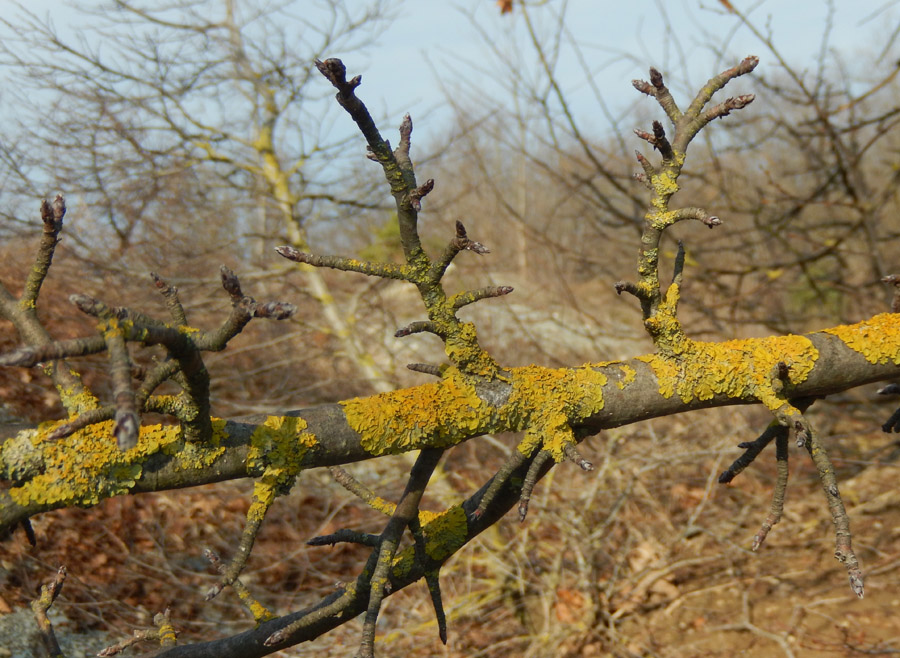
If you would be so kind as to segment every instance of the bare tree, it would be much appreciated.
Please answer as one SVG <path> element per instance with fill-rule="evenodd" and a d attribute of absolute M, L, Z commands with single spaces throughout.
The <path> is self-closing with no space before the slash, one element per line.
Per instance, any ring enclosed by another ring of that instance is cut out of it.
<path fill-rule="evenodd" d="M 323 0 L 298 8 L 286 2 L 242 3 L 231 0 L 180 0 L 170 3 L 112 0 L 83 8 L 77 16 L 87 24 L 76 35 L 19 7 L 20 16 L 4 16 L 3 64 L 21 86 L 15 101 L 28 108 L 8 145 L 10 172 L 20 183 L 20 194 L 34 198 L 35 180 L 45 189 L 67 190 L 80 229 L 69 236 L 92 267 L 111 270 L 124 278 L 131 271 L 160 268 L 162 259 L 155 246 L 168 240 L 181 248 L 166 254 L 167 260 L 178 255 L 189 273 L 196 256 L 217 248 L 244 255 L 242 262 L 258 264 L 262 255 L 282 242 L 307 250 L 310 230 L 325 230 L 334 221 L 365 227 L 365 214 L 385 208 L 373 199 L 371 186 L 346 184 L 351 163 L 345 141 L 322 116 L 327 107 L 320 91 L 312 87 L 308 63 L 330 51 L 363 51 L 392 15 L 389 1 L 379 0 L 355 5 Z M 300 315 L 308 326 L 296 329 L 308 346 L 312 331 L 327 333 L 365 391 L 390 391 L 392 377 L 379 366 L 354 323 L 351 300 L 313 268 L 297 264 L 286 269 L 299 271 L 311 308 Z M 190 223 L 166 217 L 195 217 L 195 226 L 173 239 L 171 227 Z"/>
<path fill-rule="evenodd" d="M 693 264 L 704 272 L 695 279 L 713 284 L 704 290 L 692 289 L 686 311 L 705 317 L 698 330 L 713 335 L 753 330 L 801 331 L 825 322 L 845 321 L 871 311 L 872 295 L 857 295 L 859 289 L 876 290 L 887 271 L 896 234 L 896 174 L 889 166 L 896 141 L 897 97 L 896 34 L 875 34 L 869 50 L 848 57 L 832 48 L 834 3 L 826 3 L 820 47 L 807 68 L 789 60 L 762 23 L 727 3 L 703 7 L 734 18 L 734 29 L 755 35 L 771 64 L 756 78 L 768 101 L 746 122 L 726 124 L 697 144 L 681 181 L 699 203 L 715 205 L 732 230 L 713 234 L 693 249 Z M 467 157 L 479 167 L 461 196 L 473 204 L 496 200 L 504 232 L 518 231 L 526 258 L 567 273 L 566 282 L 579 277 L 613 276 L 622 266 L 623 247 L 639 233 L 643 208 L 636 186 L 630 185 L 632 148 L 623 136 L 635 128 L 644 110 L 631 106 L 613 112 L 607 91 L 596 84 L 604 50 L 575 37 L 567 1 L 514 4 L 515 29 L 498 36 L 496 26 L 473 14 L 471 22 L 493 54 L 487 61 L 497 70 L 495 100 L 454 89 L 447 99 L 454 104 L 469 147 Z M 697 24 L 698 42 L 708 46 L 714 62 L 733 61 L 726 35 L 712 33 Z M 671 69 L 688 69 L 679 30 L 669 29 L 666 37 L 674 42 Z M 521 177 L 484 175 L 500 161 L 520 163 Z M 674 233 L 663 242 L 663 257 L 669 262 L 675 255 L 678 236 Z M 589 94 L 599 112 L 583 116 L 575 105 Z M 608 61 L 635 60 L 632 52 L 610 54 Z M 570 303 L 589 316 L 592 311 L 569 294 Z M 605 138 L 596 128 L 601 120 L 613 133 Z M 601 253 L 593 247 L 599 243 L 613 246 Z M 662 3 L 658 13 L 668 22 Z"/>
<path fill-rule="evenodd" d="M 394 196 L 405 262 L 396 263 L 317 255 L 286 244 L 278 252 L 292 261 L 410 283 L 419 291 L 427 318 L 398 329 L 397 337 L 429 332 L 442 341 L 448 364 L 415 364 L 413 369 L 438 377 L 433 383 L 266 417 L 223 420 L 211 417 L 204 353 L 220 350 L 255 317 L 286 319 L 295 309 L 284 302 L 259 303 L 245 294 L 235 274 L 223 267 L 221 281 L 233 307 L 218 329 L 204 330 L 191 326 L 176 290 L 156 278 L 170 317 L 160 321 L 142 310 L 112 307 L 85 295 L 73 294 L 70 301 L 97 322 L 98 334 L 57 342 L 46 332 L 35 311 L 67 211 L 62 197 L 42 205 L 43 237 L 20 296 L 0 288 L 0 313 L 16 327 L 25 346 L 0 358 L 3 365 L 47 369 L 68 412 L 68 418 L 9 436 L 0 446 L 0 530 L 8 533 L 35 515 L 70 506 L 89 506 L 111 496 L 185 487 L 236 478 L 256 478 L 245 530 L 208 599 L 230 586 L 252 614 L 256 626 L 236 636 L 176 648 L 172 620 L 163 613 L 157 619 L 158 656 L 260 656 L 319 636 L 365 612 L 359 656 L 374 656 L 375 627 L 384 598 L 423 578 L 428 584 L 442 640 L 447 632 L 438 574 L 449 558 L 515 506 L 524 519 L 535 484 L 556 464 L 568 460 L 589 471 L 593 468 L 576 447 L 582 440 L 605 429 L 690 410 L 737 404 L 761 404 L 774 420 L 719 479 L 729 482 L 774 441 L 779 469 L 772 507 L 753 543 L 757 548 L 780 517 L 786 483 L 789 436 L 808 452 L 818 472 L 835 529 L 835 556 L 846 567 L 854 594 L 863 596 L 863 584 L 833 466 L 805 410 L 815 401 L 849 388 L 900 375 L 900 337 L 895 312 L 817 332 L 713 343 L 689 339 L 677 315 L 686 253 L 680 246 L 670 285 L 661 284 L 659 241 L 672 225 L 690 218 L 715 229 L 722 222 L 701 207 L 671 207 L 690 143 L 706 125 L 752 103 L 752 94 L 712 102 L 717 91 L 756 68 L 757 58 L 751 56 L 709 80 L 683 110 L 656 69 L 634 87 L 657 101 L 669 121 L 640 134 L 659 156 L 637 155 L 650 200 L 643 220 L 636 280 L 615 286 L 636 298 L 655 352 L 628 360 L 590 363 L 575 368 L 505 367 L 480 345 L 475 326 L 456 315 L 466 305 L 512 292 L 494 285 L 449 294 L 442 279 L 459 252 L 488 253 L 460 222 L 441 253 L 429 254 L 422 246 L 417 223 L 422 200 L 432 189 L 433 181 L 418 182 L 410 158 L 412 121 L 404 118 L 395 150 L 384 140 L 357 93 L 360 77 L 347 78 L 343 63 L 335 58 L 317 62 L 317 68 L 337 90 L 337 100 L 359 127 Z M 303 470 L 328 466 L 338 481 L 388 518 L 378 535 L 348 529 L 311 540 L 314 546 L 348 542 L 372 548 L 357 577 L 312 607 L 276 617 L 239 579 L 272 501 L 289 491 Z M 426 484 L 446 451 L 473 437 L 504 431 L 523 431 L 523 438 L 503 467 L 471 496 L 437 514 L 420 511 Z M 337 465 L 419 450 L 403 494 L 395 505 L 364 487 Z M 81 382 L 72 364 L 79 357 L 107 353 L 112 399 L 101 401 Z M 156 367 L 136 381 L 130 368 L 129 346 L 161 351 Z M 173 425 L 140 423 L 145 412 L 165 413 L 177 422 Z M 42 616 L 61 586 L 62 572 L 36 609 Z M 178 395 L 157 395 L 156 388 L 167 379 L 179 386 Z M 885 432 L 900 429 L 897 412 L 884 425 Z M 52 646 L 53 632 L 43 615 L 44 635 Z"/>

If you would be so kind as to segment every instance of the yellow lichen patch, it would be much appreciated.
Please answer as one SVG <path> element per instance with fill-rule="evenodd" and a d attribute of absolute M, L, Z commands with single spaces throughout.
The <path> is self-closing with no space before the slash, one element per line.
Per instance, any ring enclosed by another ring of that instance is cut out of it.
<path fill-rule="evenodd" d="M 659 197 L 669 197 L 675 194 L 679 188 L 677 182 L 677 175 L 674 175 L 668 171 L 664 171 L 650 179 L 655 193 Z"/>
<path fill-rule="evenodd" d="M 262 604 L 257 600 L 250 597 L 249 593 L 246 589 L 242 588 L 237 592 L 239 598 L 253 617 L 255 623 L 258 624 L 274 619 L 276 615 L 270 611 Z"/>
<path fill-rule="evenodd" d="M 374 455 L 396 454 L 425 447 L 449 447 L 470 436 L 480 428 L 487 426 L 491 418 L 491 410 L 477 395 L 474 387 L 454 368 L 449 368 L 441 382 L 386 393 L 365 398 L 357 398 L 341 402 L 348 423 L 360 436 L 362 448 Z"/>
<path fill-rule="evenodd" d="M 437 514 L 424 511 L 420 511 L 419 516 L 425 540 L 425 552 L 430 558 L 440 561 L 444 560 L 457 551 L 466 541 L 468 530 L 466 514 L 461 505 L 457 505 Z"/>
<path fill-rule="evenodd" d="M 789 365 L 789 380 L 793 385 L 805 381 L 819 354 L 810 340 L 803 336 L 790 335 L 755 339 L 732 340 L 720 343 L 699 342 L 687 340 L 677 354 L 656 354 L 637 357 L 649 365 L 657 376 L 660 394 L 667 398 L 676 393 L 686 403 L 696 400 L 709 400 L 718 394 L 734 399 L 756 399 L 774 411 L 785 402 L 774 391 L 771 379 L 774 366 L 780 361 Z"/>
<path fill-rule="evenodd" d="M 468 374 L 489 378 L 493 377 L 499 370 L 499 366 L 489 354 L 481 348 L 477 340 L 476 327 L 471 323 L 466 322 L 461 324 L 458 331 L 449 332 L 445 341 L 445 352 L 452 363 L 456 364 L 460 369 Z"/>
<path fill-rule="evenodd" d="M 616 386 L 621 390 L 622 390 L 636 379 L 636 370 L 627 364 L 617 364 L 619 369 L 623 372 L 623 376 L 621 379 L 617 379 Z"/>
<path fill-rule="evenodd" d="M 46 434 L 65 420 L 45 423 L 31 437 L 32 443 L 41 456 L 43 471 L 22 485 L 10 489 L 10 496 L 20 505 L 35 504 L 54 506 L 62 504 L 90 506 L 105 498 L 127 493 L 142 475 L 144 463 L 149 456 L 162 452 L 173 455 L 176 470 L 198 470 L 210 465 L 226 450 L 220 443 L 224 435 L 225 421 L 212 419 L 214 432 L 211 441 L 201 444 L 185 443 L 178 425 L 150 425 L 141 427 L 137 446 L 124 453 L 119 450 L 113 434 L 113 420 L 91 425 L 68 437 L 55 441 L 44 441 Z"/>
<path fill-rule="evenodd" d="M 874 364 L 886 364 L 890 362 L 900 366 L 900 314 L 884 313 L 875 316 L 865 321 L 852 325 L 844 325 L 828 329 L 821 332 L 834 335 L 841 339 L 848 347 L 864 356 L 867 361 Z"/>
<path fill-rule="evenodd" d="M 139 460 L 132 459 L 131 453 L 121 453 L 112 434 L 113 422 L 109 421 L 88 427 L 59 441 L 45 442 L 42 437 L 60 423 L 56 422 L 41 425 L 38 432 L 33 435 L 32 442 L 40 451 L 43 458 L 43 471 L 21 486 L 10 489 L 10 494 L 14 501 L 23 505 L 30 504 L 55 505 L 62 503 L 86 506 L 96 504 L 101 499 L 128 491 L 142 472 Z"/>
<path fill-rule="evenodd" d="M 304 457 L 308 449 L 316 445 L 316 436 L 307 430 L 307 423 L 303 418 L 287 416 L 269 416 L 264 423 L 258 426 L 251 435 L 248 457 L 248 468 L 252 470 L 262 467 L 264 471 L 264 476 L 257 486 L 270 486 L 275 490 L 271 493 L 260 491 L 259 499 L 263 500 L 272 495 L 280 495 L 290 489 L 297 474 L 302 470 Z M 258 494 L 255 488 L 254 495 Z"/>
<path fill-rule="evenodd" d="M 556 462 L 564 460 L 564 447 L 573 441 L 570 426 L 572 422 L 591 416 L 602 410 L 604 404 L 602 390 L 609 378 L 599 369 L 607 364 L 597 363 L 569 369 L 552 369 L 533 366 L 514 369 L 512 378 L 513 392 L 506 406 L 501 411 L 510 429 L 526 429 L 526 434 L 518 448 L 524 455 L 531 455 L 539 446 L 548 449 Z"/>
<path fill-rule="evenodd" d="M 575 445 L 574 436 L 567 419 L 562 413 L 550 413 L 541 416 L 540 422 L 545 424 L 533 426 L 526 431 L 525 436 L 518 446 L 518 450 L 527 457 L 533 454 L 535 449 L 540 448 L 549 452 L 554 461 L 559 463 L 565 459 L 565 447 L 571 445 Z"/>
<path fill-rule="evenodd" d="M 177 640 L 177 635 L 175 629 L 169 620 L 164 617 L 160 622 L 158 630 L 159 641 L 161 646 L 165 647 L 174 645 Z"/>
<path fill-rule="evenodd" d="M 460 504 L 439 513 L 419 510 L 419 520 L 422 532 L 425 540 L 424 545 L 425 553 L 434 560 L 443 561 L 450 557 L 465 544 L 468 538 L 468 524 L 465 511 Z M 393 575 L 398 578 L 405 578 L 409 573 L 417 559 L 417 546 L 410 546 L 394 556 L 392 569 Z"/>
<path fill-rule="evenodd" d="M 69 387 L 64 389 L 58 389 L 60 400 L 70 416 L 74 416 L 86 411 L 98 408 L 100 405 L 99 399 L 86 389 L 74 390 Z M 74 375 L 80 382 L 81 378 L 80 375 L 70 370 L 70 374 Z"/>
<path fill-rule="evenodd" d="M 268 509 L 274 501 L 278 493 L 278 478 L 279 474 L 273 468 L 271 471 L 267 469 L 263 476 L 255 482 L 253 492 L 251 504 L 247 513 L 247 518 L 248 522 L 257 526 L 262 523 Z"/>
<path fill-rule="evenodd" d="M 518 425 L 522 428 L 535 424 L 539 417 L 551 421 L 551 415 L 560 413 L 568 420 L 583 419 L 600 411 L 604 407 L 602 388 L 609 379 L 600 369 L 607 363 L 589 363 L 576 368 L 553 369 L 534 366 L 529 366 L 515 369 L 512 376 L 513 392 L 507 405 L 509 413 L 520 415 Z"/>

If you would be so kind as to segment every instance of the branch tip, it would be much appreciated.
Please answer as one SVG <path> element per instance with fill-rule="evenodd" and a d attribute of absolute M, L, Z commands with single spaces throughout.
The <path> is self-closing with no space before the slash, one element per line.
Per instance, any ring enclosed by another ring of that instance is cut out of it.
<path fill-rule="evenodd" d="M 224 265 L 220 265 L 220 275 L 223 287 L 227 293 L 231 296 L 233 301 L 240 301 L 244 296 L 241 289 L 239 280 L 236 274 L 231 269 Z"/>

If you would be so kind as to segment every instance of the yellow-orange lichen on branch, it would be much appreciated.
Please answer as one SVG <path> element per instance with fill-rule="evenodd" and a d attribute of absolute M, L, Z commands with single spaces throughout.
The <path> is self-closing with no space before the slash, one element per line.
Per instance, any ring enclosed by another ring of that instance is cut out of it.
<path fill-rule="evenodd" d="M 372 455 L 396 454 L 426 447 L 448 447 L 457 443 L 477 428 L 483 426 L 490 417 L 491 410 L 476 394 L 475 388 L 456 368 L 448 368 L 442 381 L 364 398 L 355 398 L 341 403 L 348 423 L 360 436 L 362 447 Z"/>
<path fill-rule="evenodd" d="M 888 313 L 882 313 L 862 322 L 851 325 L 843 325 L 825 330 L 821 332 L 834 335 L 841 339 L 848 347 L 865 357 L 869 363 L 884 365 L 891 362 L 900 366 L 900 314 Z"/>
<path fill-rule="evenodd" d="M 140 427 L 140 437 L 136 446 L 123 454 L 118 448 L 113 433 L 114 420 L 88 426 L 58 441 L 47 441 L 43 438 L 64 420 L 43 423 L 38 430 L 30 433 L 31 444 L 39 450 L 42 458 L 42 471 L 20 486 L 13 487 L 8 491 L 13 500 L 20 505 L 39 504 L 51 507 L 67 504 L 86 506 L 95 504 L 103 499 L 128 492 L 143 472 L 143 463 L 150 455 L 161 453 L 171 456 L 176 461 L 176 470 L 199 470 L 212 464 L 226 449 L 220 444 L 224 434 L 225 420 L 213 419 L 213 438 L 202 445 L 184 441 L 180 428 L 172 425 L 149 425 Z"/>
<path fill-rule="evenodd" d="M 678 355 L 654 354 L 637 357 L 649 365 L 658 378 L 660 394 L 667 398 L 676 394 L 686 403 L 696 400 L 709 400 L 718 394 L 737 400 L 757 400 L 773 411 L 781 407 L 785 401 L 775 392 L 771 379 L 771 373 L 776 364 L 783 361 L 789 368 L 789 381 L 795 385 L 805 381 L 815 364 L 819 354 L 808 337 L 796 335 L 734 340 L 718 343 L 694 341 L 687 341 Z"/>

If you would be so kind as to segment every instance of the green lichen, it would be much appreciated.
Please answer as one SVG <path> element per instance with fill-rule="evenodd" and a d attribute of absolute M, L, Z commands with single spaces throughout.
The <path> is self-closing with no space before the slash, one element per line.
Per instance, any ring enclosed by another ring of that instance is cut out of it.
<path fill-rule="evenodd" d="M 461 505 L 457 505 L 429 518 L 428 512 L 420 512 L 420 518 L 424 521 L 422 528 L 425 540 L 425 553 L 434 560 L 441 561 L 445 560 L 465 544 L 468 534 L 468 527 L 467 516 Z"/>
<path fill-rule="evenodd" d="M 255 490 L 254 496 L 262 500 L 285 493 L 293 484 L 294 480 L 303 467 L 303 460 L 308 450 L 318 444 L 315 435 L 307 430 L 307 423 L 303 418 L 287 416 L 268 416 L 265 422 L 258 426 L 251 435 L 247 462 L 249 470 L 264 469 L 264 475 L 256 486 L 271 487 L 272 491 Z"/>

